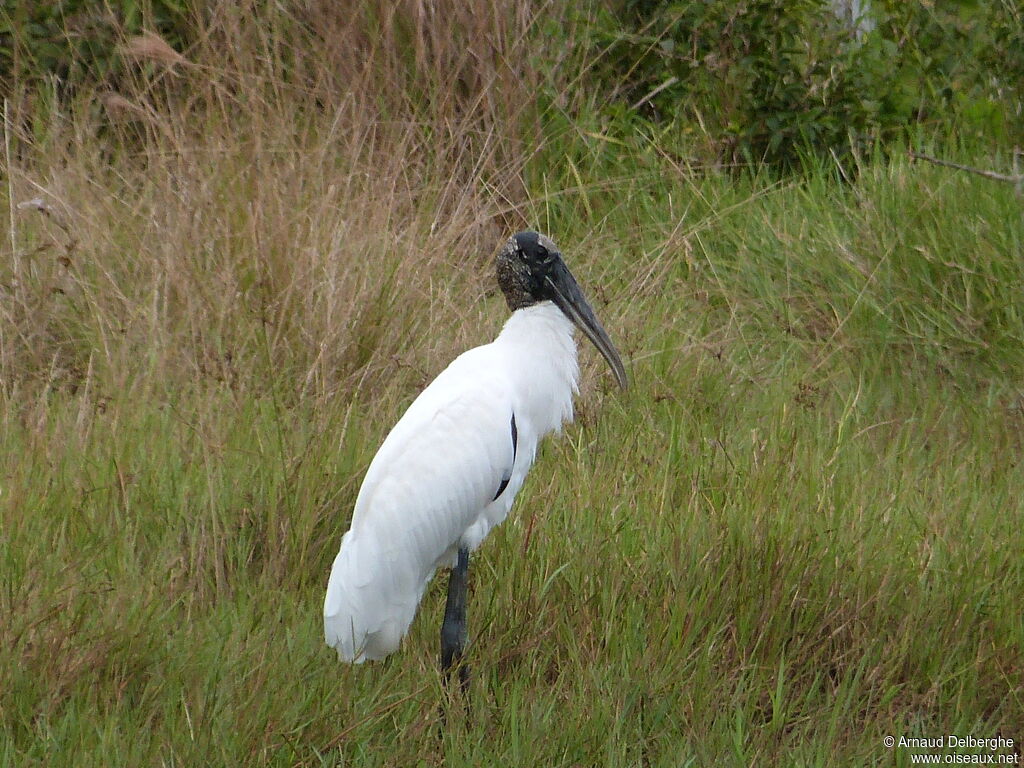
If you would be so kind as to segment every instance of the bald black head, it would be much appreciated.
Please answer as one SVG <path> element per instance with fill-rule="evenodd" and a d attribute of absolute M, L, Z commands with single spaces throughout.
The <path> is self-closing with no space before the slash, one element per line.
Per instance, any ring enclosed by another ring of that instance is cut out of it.
<path fill-rule="evenodd" d="M 498 254 L 496 264 L 498 283 L 509 307 L 512 311 L 544 301 L 554 301 L 551 280 L 560 268 L 565 269 L 561 254 L 552 239 L 533 231 L 525 231 L 516 234 L 509 239 Z"/>

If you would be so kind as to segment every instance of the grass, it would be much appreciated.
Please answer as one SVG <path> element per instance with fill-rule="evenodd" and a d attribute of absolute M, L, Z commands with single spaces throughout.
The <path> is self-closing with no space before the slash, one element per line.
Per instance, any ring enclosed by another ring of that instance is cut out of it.
<path fill-rule="evenodd" d="M 7 765 L 909 765 L 912 750 L 884 748 L 885 735 L 1024 738 L 1023 502 L 1024 338 L 1021 204 L 1009 187 L 900 159 L 862 158 L 854 180 L 823 164 L 798 181 L 733 175 L 683 164 L 657 135 L 611 140 L 585 106 L 510 109 L 546 80 L 495 10 L 495 28 L 476 31 L 510 41 L 502 55 L 526 68 L 513 78 L 499 65 L 468 90 L 425 79 L 389 92 L 380 85 L 412 68 L 384 44 L 361 57 L 339 44 L 327 64 L 302 60 L 305 26 L 259 41 L 260 24 L 214 24 L 207 49 L 188 51 L 188 65 L 145 64 L 118 95 L 142 111 L 116 123 L 84 92 L 66 110 L 8 111 L 0 368 L 0 763 Z M 554 235 L 628 363 L 634 388 L 623 395 L 587 347 L 576 423 L 546 443 L 510 518 L 484 545 L 471 565 L 472 714 L 456 709 L 439 739 L 437 649 L 444 580 L 434 582 L 401 652 L 384 664 L 344 667 L 323 643 L 320 613 L 327 575 L 368 462 L 405 405 L 458 351 L 493 338 L 506 313 L 491 284 L 490 257 L 509 230 L 528 224 Z M 449 48 L 410 45 L 423 72 Z M 403 95 L 418 86 L 434 95 L 427 106 Z M 964 160 L 988 166 L 997 160 L 965 149 Z"/>

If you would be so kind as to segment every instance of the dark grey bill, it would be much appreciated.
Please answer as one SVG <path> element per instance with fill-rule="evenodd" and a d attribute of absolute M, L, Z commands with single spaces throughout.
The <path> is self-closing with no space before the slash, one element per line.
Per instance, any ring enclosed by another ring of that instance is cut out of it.
<path fill-rule="evenodd" d="M 590 340 L 605 358 L 611 368 L 620 387 L 625 390 L 628 386 L 628 379 L 621 359 L 615 347 L 594 312 L 575 279 L 564 262 L 559 259 L 545 278 L 552 292 L 551 299 L 559 308 Z"/>

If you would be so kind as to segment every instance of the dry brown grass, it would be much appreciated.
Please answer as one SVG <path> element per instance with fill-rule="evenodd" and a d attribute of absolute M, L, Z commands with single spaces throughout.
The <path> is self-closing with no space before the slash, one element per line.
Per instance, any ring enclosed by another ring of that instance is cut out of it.
<path fill-rule="evenodd" d="M 414 339 L 420 354 L 433 355 L 433 345 L 415 337 L 425 326 L 462 328 L 461 317 L 490 284 L 489 258 L 502 237 L 531 220 L 524 176 L 540 76 L 530 51 L 539 25 L 555 13 L 532 2 L 492 3 L 485 9 L 453 2 L 410 2 L 393 4 L 360 3 L 354 12 L 333 3 L 313 3 L 289 15 L 275 7 L 218 3 L 209 8 L 195 47 L 179 55 L 152 32 L 126 40 L 119 86 L 82 90 L 70 106 L 54 106 L 45 126 L 11 106 L 5 119 L 12 259 L 0 278 L 5 294 L 0 369 L 8 395 L 27 387 L 164 387 L 214 380 L 238 388 L 260 387 L 269 370 L 286 372 L 294 393 L 329 394 L 344 386 L 370 392 Z M 464 338 L 446 338 L 443 356 Z"/>

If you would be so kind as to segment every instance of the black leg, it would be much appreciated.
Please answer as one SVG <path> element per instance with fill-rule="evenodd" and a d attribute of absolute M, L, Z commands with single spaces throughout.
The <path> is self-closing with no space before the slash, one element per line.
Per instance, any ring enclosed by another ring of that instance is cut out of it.
<path fill-rule="evenodd" d="M 445 615 L 440 634 L 441 648 L 441 667 L 444 683 L 447 688 L 453 666 L 457 666 L 462 692 L 468 696 L 469 668 L 461 659 L 467 642 L 467 624 L 466 613 L 468 578 L 469 552 L 467 548 L 459 548 L 456 566 L 451 570 L 448 589 Z"/>

